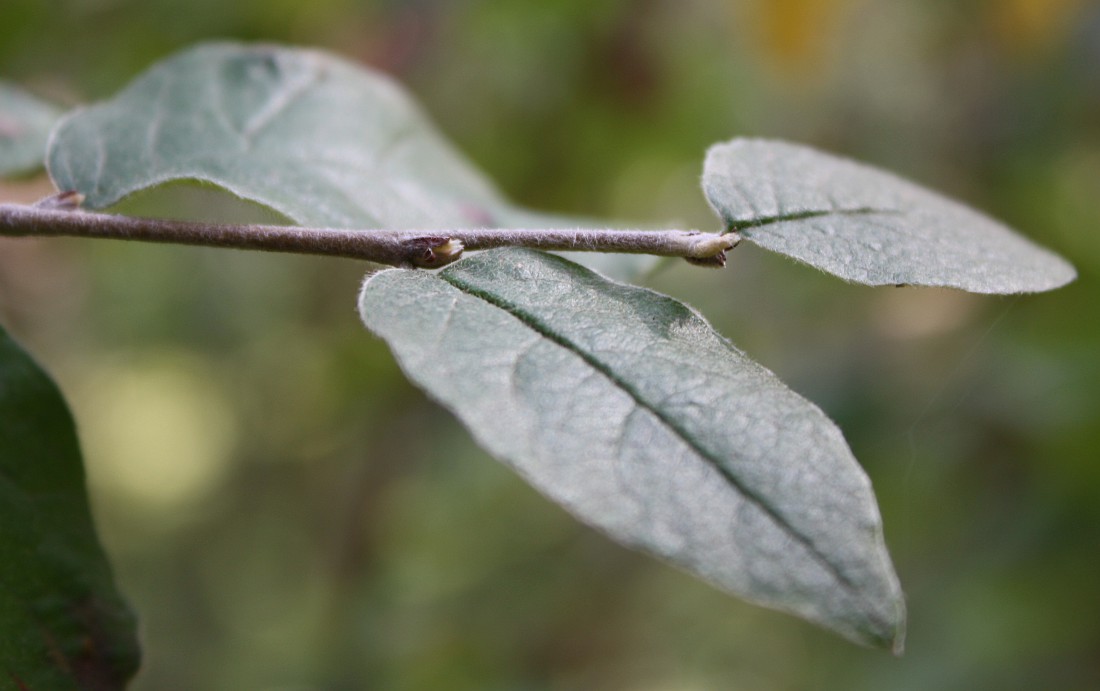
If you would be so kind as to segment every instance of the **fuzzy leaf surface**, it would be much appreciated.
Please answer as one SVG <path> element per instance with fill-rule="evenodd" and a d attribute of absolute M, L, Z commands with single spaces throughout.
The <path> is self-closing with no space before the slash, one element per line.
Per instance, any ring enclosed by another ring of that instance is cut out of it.
<path fill-rule="evenodd" d="M 1007 294 L 1037 292 L 1058 288 L 1077 276 L 1070 263 L 983 214 L 884 171 L 808 148 L 780 141 L 737 139 L 711 147 L 706 157 L 703 186 L 706 197 L 729 229 L 736 230 L 751 242 L 852 282 L 873 285 L 912 285 L 953 287 L 977 293 Z"/>
<path fill-rule="evenodd" d="M 401 86 L 384 74 L 319 51 L 276 46 L 216 43 L 197 46 L 157 63 L 110 100 L 76 111 L 60 124 L 51 143 L 47 167 L 59 189 L 83 192 L 87 209 L 107 209 L 132 193 L 172 181 L 193 180 L 213 184 L 242 198 L 267 206 L 298 225 L 340 228 L 429 230 L 480 227 L 575 227 L 587 225 L 581 220 L 535 212 L 513 205 L 442 136 Z M 637 274 L 654 264 L 651 256 L 591 257 L 584 262 L 619 277 Z"/>
<path fill-rule="evenodd" d="M 109 207 L 131 193 L 171 180 L 190 179 L 212 183 L 242 197 L 271 207 L 299 224 L 336 227 L 428 228 L 487 222 L 505 205 L 497 194 L 439 135 L 401 88 L 389 78 L 322 52 L 265 45 L 215 43 L 188 49 L 155 65 L 109 101 L 76 111 L 59 126 L 49 152 L 49 169 L 59 189 L 74 189 L 86 195 L 85 206 L 94 209 Z"/>
<path fill-rule="evenodd" d="M 62 114 L 61 109 L 33 96 L 12 83 L 0 79 L 0 176 L 12 176 L 34 173 L 43 167 L 50 130 Z"/>
<path fill-rule="evenodd" d="M 495 250 L 467 258 L 439 273 L 390 269 L 369 277 L 361 293 L 360 308 L 365 325 L 388 342 L 406 374 L 458 417 L 482 446 L 580 519 L 625 544 L 662 557 L 729 592 L 761 604 L 795 613 L 865 644 L 900 648 L 905 606 L 882 538 L 880 517 L 869 481 L 834 424 L 819 410 L 723 339 L 696 313 L 678 301 L 648 290 L 616 283 L 562 258 L 527 250 Z"/>
<path fill-rule="evenodd" d="M 139 659 L 134 617 L 114 586 L 110 568 L 96 536 L 86 494 L 82 461 L 72 418 L 55 384 L 0 328 L 0 689 L 120 689 L 136 671 Z"/>

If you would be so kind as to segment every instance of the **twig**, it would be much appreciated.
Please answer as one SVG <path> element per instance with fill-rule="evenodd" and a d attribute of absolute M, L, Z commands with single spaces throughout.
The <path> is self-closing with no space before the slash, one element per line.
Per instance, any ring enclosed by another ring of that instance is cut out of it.
<path fill-rule="evenodd" d="M 725 251 L 735 246 L 740 238 L 734 233 L 722 235 L 680 230 L 555 229 L 467 229 L 411 231 L 330 229 L 289 226 L 220 224 L 145 218 L 79 211 L 80 196 L 74 193 L 62 193 L 33 206 L 0 204 L 0 236 L 66 236 L 117 239 L 356 258 L 389 265 L 428 268 L 441 267 L 458 259 L 463 251 L 513 246 L 548 250 L 646 254 L 683 257 L 699 265 L 720 267 L 725 265 Z"/>

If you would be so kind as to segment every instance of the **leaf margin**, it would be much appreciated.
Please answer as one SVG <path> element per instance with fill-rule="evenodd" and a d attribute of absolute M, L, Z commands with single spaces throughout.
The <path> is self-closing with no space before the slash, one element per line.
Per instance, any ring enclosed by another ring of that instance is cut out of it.
<path fill-rule="evenodd" d="M 406 376 L 433 399 L 457 417 L 480 445 L 493 456 L 510 466 L 529 482 L 586 524 L 595 527 L 616 541 L 648 553 L 743 599 L 800 616 L 836 632 L 860 644 L 890 648 L 899 654 L 904 644 L 904 600 L 891 565 L 882 534 L 881 517 L 875 504 L 869 481 L 850 453 L 835 425 L 813 404 L 791 391 L 762 366 L 745 358 L 753 367 L 769 376 L 784 392 L 796 398 L 814 411 L 835 430 L 852 464 L 851 468 L 864 484 L 869 497 L 871 521 L 870 538 L 876 548 L 869 560 L 879 562 L 873 569 L 882 569 L 883 582 L 876 585 L 888 592 L 889 606 L 875 605 L 891 612 L 888 616 L 890 623 L 883 625 L 888 634 L 869 634 L 848 628 L 837 621 L 828 622 L 802 608 L 786 606 L 764 596 L 749 594 L 732 588 L 714 575 L 670 554 L 657 552 L 636 540 L 631 539 L 584 513 L 533 477 L 532 465 L 510 456 L 499 441 L 493 439 L 494 428 L 506 423 L 504 414 L 480 426 L 471 420 L 474 416 L 448 393 L 440 388 L 440 382 L 446 382 L 454 372 L 445 367 L 441 369 L 424 368 L 425 359 L 402 351 L 395 343 L 393 332 L 374 313 L 374 308 L 385 303 L 377 299 L 368 308 L 368 297 L 373 285 L 392 279 L 427 285 L 441 282 L 458 289 L 451 281 L 438 279 L 439 275 L 453 274 L 474 262 L 496 256 L 535 258 L 542 257 L 562 265 L 572 265 L 568 260 L 533 250 L 500 249 L 486 251 L 464 259 L 437 273 L 391 269 L 369 275 L 360 294 L 360 313 L 368 329 L 386 341 Z M 387 297 L 397 300 L 424 319 L 436 314 L 430 303 L 415 295 L 417 289 L 405 285 L 409 296 L 395 291 Z M 573 270 L 586 272 L 593 279 L 673 303 L 705 323 L 696 311 L 674 299 L 647 289 L 615 283 L 573 264 Z M 447 360 L 445 355 L 427 359 L 429 365 Z M 501 333 L 500 324 L 492 324 L 494 333 Z M 495 352 L 487 357 L 494 359 L 500 356 Z M 727 341 L 713 332 L 715 336 L 728 345 Z M 508 434 L 524 434 L 510 429 Z M 448 315 L 445 323 L 450 324 L 452 318 Z"/>
<path fill-rule="evenodd" d="M 749 242 L 850 282 L 871 286 L 904 285 L 953 288 L 981 294 L 1012 294 L 1042 292 L 1059 288 L 1075 280 L 1077 272 L 1068 261 L 985 214 L 888 171 L 808 146 L 775 139 L 739 137 L 710 146 L 706 153 L 702 183 L 704 195 L 729 232 L 736 232 Z"/>

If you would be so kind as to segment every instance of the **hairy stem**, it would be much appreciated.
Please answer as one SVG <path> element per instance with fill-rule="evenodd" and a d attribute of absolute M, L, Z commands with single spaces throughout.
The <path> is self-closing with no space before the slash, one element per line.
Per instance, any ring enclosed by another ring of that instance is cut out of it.
<path fill-rule="evenodd" d="M 219 224 L 144 218 L 86 212 L 75 209 L 81 198 L 64 193 L 33 206 L 0 204 L 0 236 L 68 236 L 103 238 L 357 258 L 387 265 L 432 268 L 447 265 L 460 257 L 464 249 L 477 250 L 510 246 L 549 250 L 647 254 L 683 257 L 699 265 L 720 267 L 725 265 L 725 251 L 735 246 L 740 238 L 735 234 L 721 235 L 679 230 L 556 229 L 466 229 L 411 231 L 330 229 L 287 226 Z"/>

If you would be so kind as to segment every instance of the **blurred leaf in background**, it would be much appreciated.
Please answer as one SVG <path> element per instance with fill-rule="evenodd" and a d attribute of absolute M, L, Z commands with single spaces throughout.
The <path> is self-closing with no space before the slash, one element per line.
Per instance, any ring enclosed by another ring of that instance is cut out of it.
<path fill-rule="evenodd" d="M 48 135 L 61 113 L 60 109 L 35 97 L 13 84 L 0 80 L 0 175 L 9 176 L 34 173 L 42 168 Z"/>
<path fill-rule="evenodd" d="M 5 688 L 102 689 L 121 688 L 134 674 L 139 664 L 135 618 L 114 587 L 110 567 L 97 539 L 87 499 L 81 455 L 71 415 L 57 387 L 4 330 L 0 328 L 0 421 L 0 558 L 6 567 L 0 577 L 0 664 Z"/>
<path fill-rule="evenodd" d="M 743 605 L 667 567 L 630 553 L 578 525 L 477 449 L 454 421 L 405 383 L 382 343 L 363 334 L 353 307 L 364 267 L 351 261 L 80 241 L 10 241 L 0 244 L 0 318 L 58 377 L 86 437 L 94 508 L 121 584 L 142 619 L 147 660 L 134 688 L 250 688 L 294 685 L 343 688 L 1089 688 L 1100 684 L 1100 590 L 1093 584 L 1100 533 L 1100 323 L 1096 322 L 1100 159 L 1100 11 L 1088 2 L 873 3 L 868 0 L 552 2 L 223 2 L 6 0 L 0 7 L 0 76 L 68 105 L 108 96 L 155 60 L 199 40 L 225 38 L 315 45 L 386 70 L 406 84 L 444 131 L 516 203 L 551 212 L 713 229 L 716 224 L 698 187 L 700 161 L 708 144 L 738 135 L 788 138 L 888 168 L 974 205 L 1066 256 L 1082 274 L 1075 284 L 1049 295 L 997 300 L 938 290 L 869 289 L 848 285 L 746 246 L 736 250 L 724 273 L 669 266 L 652 285 L 700 308 L 716 328 L 835 418 L 873 480 L 911 616 L 906 656 L 899 659 L 849 646 L 791 618 Z M 159 438 L 189 468 L 178 492 L 159 490 L 132 453 Z M 256 209 L 200 189 L 179 188 L 170 203 L 233 219 L 256 218 Z M 45 194 L 40 181 L 0 189 L 5 200 Z M 140 429 L 130 429 L 134 409 L 145 411 Z M 133 200 L 163 210 L 169 199 Z"/>

